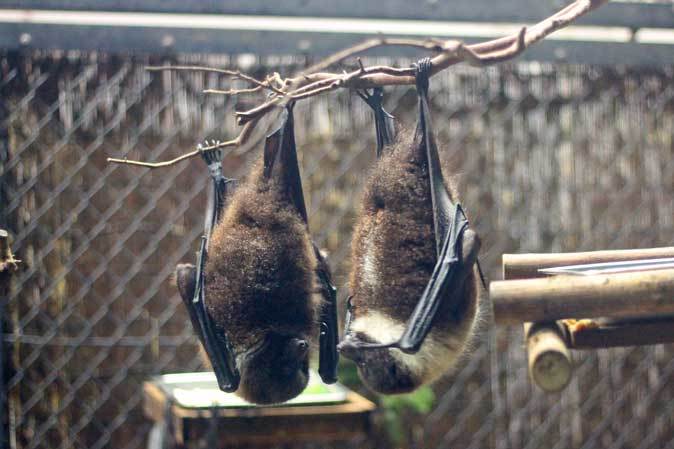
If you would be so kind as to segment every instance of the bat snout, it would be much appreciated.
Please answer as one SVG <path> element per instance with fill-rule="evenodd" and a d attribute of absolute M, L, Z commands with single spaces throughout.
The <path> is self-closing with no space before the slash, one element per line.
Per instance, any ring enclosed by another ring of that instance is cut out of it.
<path fill-rule="evenodd" d="M 340 354 L 356 363 L 360 366 L 364 363 L 366 358 L 363 349 L 359 343 L 364 341 L 351 336 L 347 336 L 344 340 L 337 345 L 337 349 Z"/>
<path fill-rule="evenodd" d="M 288 350 L 290 354 L 293 358 L 300 359 L 304 359 L 308 353 L 309 349 L 309 344 L 306 340 L 298 338 L 292 338 L 288 345 Z"/>

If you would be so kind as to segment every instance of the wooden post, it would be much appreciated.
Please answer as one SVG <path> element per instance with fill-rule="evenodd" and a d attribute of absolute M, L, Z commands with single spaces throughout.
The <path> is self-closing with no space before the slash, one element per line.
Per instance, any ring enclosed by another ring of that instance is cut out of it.
<path fill-rule="evenodd" d="M 519 279 L 543 277 L 548 276 L 537 271 L 540 269 L 568 265 L 598 263 L 659 258 L 674 257 L 674 247 L 627 250 L 613 250 L 571 253 L 529 254 L 503 254 L 502 261 L 504 279 Z"/>
<path fill-rule="evenodd" d="M 528 353 L 528 365 L 530 378 L 542 389 L 547 392 L 557 392 L 565 388 L 571 378 L 572 372 L 572 362 L 569 350 L 566 343 L 566 330 L 563 325 L 553 321 L 542 323 L 524 323 L 524 332 Z"/>
<path fill-rule="evenodd" d="M 16 263 L 18 262 L 13 256 L 11 251 L 8 232 L 4 229 L 0 229 L 0 336 L 6 332 L 7 326 L 5 322 L 6 318 L 6 307 L 9 294 L 11 273 L 17 268 Z M 8 401 L 5 376 L 6 372 L 6 364 L 9 358 L 8 354 L 5 351 L 5 345 L 4 341 L 0 340 L 0 447 L 4 447 L 9 444 L 8 440 L 9 418 Z"/>
<path fill-rule="evenodd" d="M 7 231 L 3 229 L 0 229 L 0 289 L 4 287 L 8 287 L 9 277 L 12 271 L 16 270 L 18 261 L 20 260 L 14 259 L 11 249 L 9 239 L 9 235 Z"/>
<path fill-rule="evenodd" d="M 506 281 L 498 281 L 490 283 L 490 297 L 493 304 L 495 322 L 499 324 L 514 324 L 528 322 L 551 321 L 567 318 L 608 317 L 614 318 L 660 316 L 674 313 L 674 269 L 596 276 L 554 276 L 546 278 Z"/>

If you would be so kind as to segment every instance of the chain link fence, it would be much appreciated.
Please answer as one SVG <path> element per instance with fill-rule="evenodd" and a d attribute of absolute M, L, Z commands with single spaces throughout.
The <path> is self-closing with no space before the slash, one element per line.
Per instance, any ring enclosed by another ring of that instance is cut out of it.
<path fill-rule="evenodd" d="M 5 375 L 9 417 L 9 448 L 144 448 L 151 425 L 142 415 L 142 382 L 154 374 L 203 369 L 192 330 L 171 277 L 176 262 L 192 261 L 202 229 L 207 178 L 199 159 L 158 170 L 106 164 L 106 157 L 164 161 L 191 149 L 203 138 L 230 139 L 238 132 L 232 112 L 250 100 L 203 94 L 203 89 L 223 86 L 224 80 L 211 73 L 147 73 L 145 65 L 171 63 L 238 67 L 262 75 L 274 71 L 289 73 L 304 65 L 303 59 L 278 57 L 255 60 L 224 56 L 159 57 L 70 52 L 13 52 L 0 54 L 0 198 L 2 226 L 10 229 L 21 268 L 14 278 L 0 343 L 10 371 Z M 445 164 L 459 179 L 467 212 L 483 238 L 482 263 L 491 279 L 499 278 L 502 252 L 538 252 L 670 246 L 674 232 L 674 65 L 654 69 L 556 65 L 529 63 L 484 69 L 456 67 L 433 78 L 431 88 L 433 117 Z M 497 328 L 489 333 L 463 368 L 434 387 L 436 399 L 430 412 L 408 417 L 401 441 L 391 442 L 376 425 L 375 447 L 535 449 L 540 448 L 674 448 L 674 359 L 669 345 L 575 353 L 577 365 L 571 384 L 560 395 L 543 394 L 530 384 L 521 329 Z M 296 108 L 296 130 L 312 233 L 328 252 L 338 285 L 345 286 L 357 197 L 373 160 L 374 130 L 370 112 L 361 100 L 345 91 L 300 102 Z M 412 130 L 416 119 L 414 89 L 400 87 L 387 93 L 386 107 Z M 228 176 L 241 177 L 260 152 L 258 144 L 227 152 L 224 165 Z"/>

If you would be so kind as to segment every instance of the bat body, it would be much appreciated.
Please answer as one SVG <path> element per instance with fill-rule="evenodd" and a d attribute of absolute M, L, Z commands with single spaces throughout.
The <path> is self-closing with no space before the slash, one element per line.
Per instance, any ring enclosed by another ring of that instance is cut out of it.
<path fill-rule="evenodd" d="M 420 124 L 413 136 L 408 135 L 388 143 L 366 183 L 359 218 L 352 242 L 352 270 L 350 274 L 350 319 L 345 339 L 340 345 L 341 354 L 357 362 L 360 377 L 368 387 L 380 393 L 392 394 L 409 392 L 440 377 L 452 369 L 472 345 L 480 319 L 479 288 L 474 264 L 479 246 L 479 238 L 467 225 L 463 213 L 457 204 L 456 192 L 449 190 L 441 174 L 434 140 L 432 135 L 425 97 L 420 97 Z M 446 249 L 450 240 L 456 243 L 457 256 L 449 255 Z M 439 275 L 444 266 L 453 268 L 443 275 Z M 451 240 L 450 234 L 460 236 Z"/>
<path fill-rule="evenodd" d="M 259 403 L 282 402 L 301 393 L 308 380 L 308 345 L 315 330 L 318 318 L 319 298 L 315 295 L 314 276 L 316 261 L 306 226 L 292 205 L 285 198 L 275 180 L 264 177 L 261 163 L 252 174 L 252 179 L 234 194 L 222 220 L 214 229 L 209 248 L 209 258 L 206 268 L 206 295 L 210 299 L 207 309 L 216 324 L 222 323 L 234 350 L 242 378 L 239 394 L 249 401 Z"/>
<path fill-rule="evenodd" d="M 322 305 L 316 276 L 320 257 L 309 236 L 292 131 L 292 116 L 287 110 L 279 130 L 267 137 L 263 159 L 253 169 L 246 183 L 236 190 L 213 229 L 208 244 L 208 254 L 203 277 L 207 319 L 215 328 L 214 335 L 225 335 L 235 363 L 235 373 L 241 376 L 231 390 L 250 402 L 263 404 L 284 402 L 300 394 L 308 383 L 309 353 L 316 340 Z M 177 283 L 183 298 L 192 298 L 196 279 L 194 266 L 182 265 L 177 268 Z M 216 342 L 214 352 L 221 351 Z M 226 378 L 236 377 L 232 374 L 224 374 Z"/>
<path fill-rule="evenodd" d="M 437 261 L 427 169 L 424 156 L 411 141 L 403 139 L 379 160 L 366 184 L 360 217 L 352 242 L 352 269 L 350 280 L 352 319 L 350 329 L 364 341 L 382 343 L 398 340 L 404 332 L 407 322 L 424 290 Z M 361 378 L 373 390 L 383 393 L 404 393 L 435 380 L 451 369 L 469 345 L 477 320 L 478 287 L 476 274 L 471 272 L 466 278 L 459 294 L 465 298 L 462 310 L 452 311 L 447 301 L 441 303 L 430 332 L 416 354 L 407 354 L 396 348 L 370 349 L 356 355 Z M 345 356 L 351 355 L 342 351 Z"/>

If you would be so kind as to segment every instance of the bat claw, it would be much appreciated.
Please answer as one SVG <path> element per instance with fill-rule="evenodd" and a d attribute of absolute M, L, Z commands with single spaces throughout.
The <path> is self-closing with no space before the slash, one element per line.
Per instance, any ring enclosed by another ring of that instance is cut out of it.
<path fill-rule="evenodd" d="M 209 144 L 208 139 L 205 139 L 203 143 L 199 143 L 197 146 L 197 150 L 201 155 L 204 161 L 209 165 L 215 162 L 219 162 L 222 157 L 222 152 L 219 146 L 221 141 L 212 139 Z"/>

